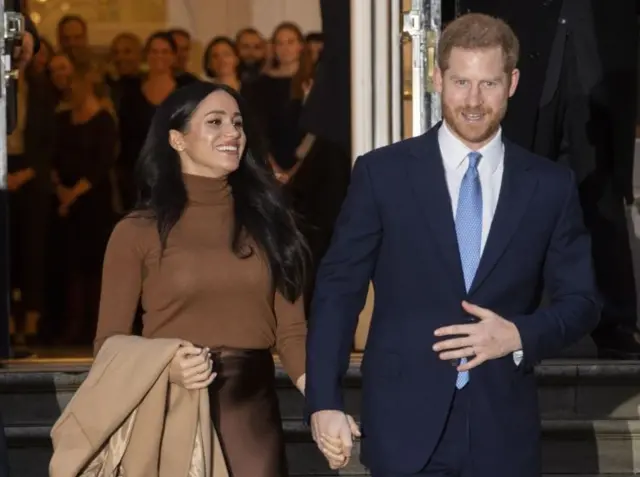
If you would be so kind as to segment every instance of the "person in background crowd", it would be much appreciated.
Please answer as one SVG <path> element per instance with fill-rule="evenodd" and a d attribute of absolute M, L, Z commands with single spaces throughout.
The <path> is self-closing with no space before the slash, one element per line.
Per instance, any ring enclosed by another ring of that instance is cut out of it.
<path fill-rule="evenodd" d="M 143 52 L 143 46 L 139 37 L 132 33 L 128 32 L 124 32 L 115 36 L 111 43 L 110 52 L 110 58 L 115 68 L 116 79 L 139 76 L 141 68 Z"/>
<path fill-rule="evenodd" d="M 26 24 L 21 46 L 14 54 L 16 65 L 19 69 L 25 68 L 29 63 L 34 55 L 39 51 L 40 45 L 40 39 L 36 27 L 28 15 L 25 16 Z M 4 424 L 0 414 L 0 477 L 9 477 L 10 473 L 8 451 Z"/>
<path fill-rule="evenodd" d="M 46 65 L 34 60 L 44 53 L 42 46 L 34 59 L 19 70 L 17 86 L 17 119 L 14 130 L 7 136 L 8 172 L 7 182 L 10 193 L 9 213 L 10 217 L 11 275 L 11 284 L 13 299 L 11 310 L 11 329 L 14 345 L 24 345 L 26 340 L 34 340 L 38 334 L 40 321 L 45 312 L 45 251 L 49 234 L 50 201 L 52 189 L 50 183 L 54 112 L 56 103 L 56 96 L 47 76 Z"/>
<path fill-rule="evenodd" d="M 172 36 L 176 46 L 176 61 L 174 65 L 174 73 L 178 87 L 186 85 L 198 80 L 198 78 L 188 70 L 192 46 L 191 34 L 187 31 L 180 28 L 175 28 L 168 31 L 168 33 Z"/>
<path fill-rule="evenodd" d="M 58 97 L 58 103 L 56 107 L 59 111 L 68 108 L 70 91 L 71 74 L 73 70 L 73 66 L 70 59 L 66 54 L 58 53 L 52 57 L 48 67 L 51 81 Z"/>
<path fill-rule="evenodd" d="M 68 321 L 65 343 L 69 345 L 90 343 L 97 320 L 102 260 L 108 237 L 115 220 L 112 201 L 113 192 L 110 174 L 116 159 L 117 141 L 116 123 L 112 112 L 105 107 L 106 92 L 101 75 L 89 61 L 82 63 L 74 62 L 71 82 L 70 109 L 56 114 L 56 141 L 53 160 L 53 181 L 58 201 L 57 213 L 62 224 L 63 238 L 59 243 L 64 247 L 60 252 L 64 259 L 67 282 L 65 316 Z"/>
<path fill-rule="evenodd" d="M 33 60 L 31 61 L 30 66 L 34 74 L 46 73 L 50 62 L 53 57 L 55 53 L 52 45 L 44 38 L 40 40 L 40 48 L 38 52 L 33 56 Z"/>
<path fill-rule="evenodd" d="M 212 39 L 205 49 L 203 57 L 203 68 L 206 79 L 229 86 L 237 91 L 241 92 L 243 84 L 238 73 L 240 60 L 237 51 L 236 46 L 230 38 L 220 36 Z"/>
<path fill-rule="evenodd" d="M 236 45 L 240 61 L 239 68 L 240 81 L 244 84 L 251 84 L 258 78 L 265 68 L 266 50 L 266 42 L 263 36 L 254 28 L 244 28 L 237 33 L 236 38 Z"/>
<path fill-rule="evenodd" d="M 178 86 L 173 67 L 176 61 L 178 48 L 172 35 L 161 31 L 148 36 L 144 51 L 148 68 L 147 74 L 123 85 L 121 103 L 119 109 L 120 154 L 116 164 L 119 189 L 122 197 L 122 203 L 124 210 L 130 210 L 135 202 L 134 168 L 156 109 Z"/>
<path fill-rule="evenodd" d="M 73 49 L 84 48 L 88 48 L 88 27 L 85 19 L 78 15 L 65 15 L 58 21 L 57 30 L 58 44 L 62 52 L 71 55 Z"/>
<path fill-rule="evenodd" d="M 268 147 L 272 164 L 276 172 L 284 172 L 293 166 L 295 144 L 297 144 L 299 132 L 297 122 L 292 123 L 290 111 L 292 78 L 298 70 L 301 54 L 304 48 L 304 38 L 299 27 L 291 22 L 283 22 L 274 29 L 273 38 L 276 66 L 265 71 L 255 83 L 252 89 L 251 104 L 258 115 L 262 132 Z"/>
<path fill-rule="evenodd" d="M 306 41 L 306 47 L 310 50 L 314 64 L 318 62 L 321 54 L 324 47 L 324 35 L 320 32 L 312 32 L 307 34 L 305 41 Z"/>
<path fill-rule="evenodd" d="M 132 88 L 132 84 L 139 82 L 143 53 L 143 46 L 139 38 L 134 33 L 124 32 L 116 36 L 111 43 L 110 54 L 110 58 L 114 68 L 115 75 L 109 75 L 106 80 L 110 90 L 111 97 L 117 112 L 120 107 L 122 96 L 126 90 Z"/>

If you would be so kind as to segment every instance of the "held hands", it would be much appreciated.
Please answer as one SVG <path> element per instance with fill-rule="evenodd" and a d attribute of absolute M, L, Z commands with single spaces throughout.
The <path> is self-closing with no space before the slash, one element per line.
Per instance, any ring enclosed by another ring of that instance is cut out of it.
<path fill-rule="evenodd" d="M 329 465 L 332 470 L 343 468 L 347 465 L 350 459 L 353 446 L 353 437 L 360 437 L 361 433 L 353 417 L 337 410 L 323 410 L 312 413 L 311 420 L 311 424 L 312 436 L 318 447 L 328 461 Z"/>
<path fill-rule="evenodd" d="M 211 358 L 209 349 L 196 347 L 190 344 L 188 344 L 179 348 L 170 365 L 169 376 L 171 383 L 179 385 L 190 390 L 202 389 L 208 387 L 213 381 L 218 373 L 213 373 L 213 362 Z"/>
<path fill-rule="evenodd" d="M 458 371 L 467 371 L 474 368 L 488 360 L 499 358 L 522 349 L 521 338 L 515 325 L 490 310 L 462 301 L 462 307 L 467 313 L 479 319 L 478 323 L 448 326 L 437 329 L 434 334 L 438 337 L 446 337 L 452 335 L 458 335 L 458 337 L 444 340 L 437 343 L 433 346 L 433 350 L 439 353 L 440 360 L 456 360 L 462 358 L 468 358 L 467 362 L 457 367 Z"/>

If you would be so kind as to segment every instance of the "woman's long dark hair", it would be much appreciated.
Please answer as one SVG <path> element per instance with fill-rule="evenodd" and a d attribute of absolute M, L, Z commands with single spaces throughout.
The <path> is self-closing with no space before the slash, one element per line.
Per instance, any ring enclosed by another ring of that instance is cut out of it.
<path fill-rule="evenodd" d="M 296 225 L 295 219 L 280 185 L 275 179 L 266 159 L 260 138 L 251 127 L 251 118 L 241 97 L 235 90 L 224 85 L 197 82 L 174 91 L 159 107 L 153 119 L 136 167 L 139 194 L 135 210 L 140 215 L 150 217 L 156 222 L 162 249 L 166 248 L 168 236 L 184 212 L 188 202 L 179 156 L 169 143 L 169 130 L 187 131 L 193 112 L 208 95 L 219 90 L 225 91 L 237 101 L 243 120 L 247 141 L 237 170 L 228 175 L 233 201 L 235 222 L 230 244 L 234 253 L 241 258 L 247 258 L 256 252 L 242 239 L 248 235 L 258 246 L 267 258 L 274 287 L 287 299 L 293 302 L 301 296 L 305 282 L 305 274 L 309 256 L 306 244 Z"/>

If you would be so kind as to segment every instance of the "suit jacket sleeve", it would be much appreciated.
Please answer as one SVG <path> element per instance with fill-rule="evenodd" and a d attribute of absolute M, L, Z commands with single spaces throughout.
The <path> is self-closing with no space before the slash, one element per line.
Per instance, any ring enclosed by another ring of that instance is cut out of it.
<path fill-rule="evenodd" d="M 342 410 L 343 406 L 340 382 L 348 367 L 358 317 L 365 303 L 369 285 L 376 261 L 382 233 L 382 225 L 371 182 L 367 156 L 356 161 L 348 193 L 336 223 L 332 243 L 319 268 L 311 311 L 307 341 L 307 368 L 306 387 L 307 411 L 311 413 L 321 410 Z"/>
<path fill-rule="evenodd" d="M 578 191 L 572 172 L 571 179 L 566 181 L 566 191 L 564 203 L 549 244 L 543 271 L 545 286 L 550 297 L 550 305 L 531 314 L 520 316 L 513 319 L 521 338 L 524 354 L 524 366 L 530 368 L 543 359 L 557 356 L 558 352 L 590 332 L 596 325 L 599 319 L 600 309 L 592 264 L 590 238 L 582 220 L 583 216 L 578 196 Z"/>

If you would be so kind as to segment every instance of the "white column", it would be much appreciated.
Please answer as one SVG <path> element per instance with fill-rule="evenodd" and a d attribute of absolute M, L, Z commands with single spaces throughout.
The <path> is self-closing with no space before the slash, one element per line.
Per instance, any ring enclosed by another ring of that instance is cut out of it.
<path fill-rule="evenodd" d="M 372 0 L 351 0 L 351 95 L 352 143 L 352 158 L 354 162 L 359 156 L 371 150 L 373 146 L 373 83 L 372 51 L 371 47 L 372 37 Z"/>
<path fill-rule="evenodd" d="M 190 70 L 200 73 L 202 69 L 202 56 L 206 45 L 213 37 L 221 35 L 229 36 L 233 38 L 238 30 L 251 24 L 251 0 L 167 0 L 167 14 L 166 23 L 169 28 L 179 27 L 185 29 L 191 33 L 193 41 L 190 62 Z"/>
<path fill-rule="evenodd" d="M 205 43 L 215 36 L 221 35 L 234 36 L 237 31 L 251 23 L 251 0 L 167 0 L 167 27 L 183 27 L 191 32 L 193 39 Z"/>
<path fill-rule="evenodd" d="M 372 12 L 373 5 L 371 0 L 351 0 L 351 109 L 352 131 L 352 159 L 355 163 L 357 157 L 373 149 L 373 130 L 373 91 Z M 370 285 L 366 303 L 360 315 L 354 341 L 356 350 L 363 350 L 366 342 L 374 304 L 373 287 Z"/>
<path fill-rule="evenodd" d="M 401 140 L 403 136 L 403 102 L 404 104 L 402 77 L 402 35 L 400 29 L 402 6 L 401 0 L 390 0 L 390 33 L 391 79 L 391 142 L 397 142 Z"/>
<path fill-rule="evenodd" d="M 284 20 L 292 21 L 299 25 L 303 32 L 306 33 L 312 31 L 321 31 L 322 27 L 321 19 L 320 4 L 319 0 L 285 0 L 284 5 Z"/>
<path fill-rule="evenodd" d="M 389 2 L 385 0 L 374 0 L 374 52 L 373 58 L 375 83 L 374 87 L 374 147 L 378 148 L 389 144 L 391 131 L 390 76 L 390 47 Z"/>
<path fill-rule="evenodd" d="M 384 146 L 401 139 L 402 133 L 402 112 L 401 37 L 400 26 L 401 4 L 399 0 L 352 0 L 351 5 L 352 126 L 353 160 L 372 149 Z M 360 314 L 354 342 L 356 350 L 361 351 L 365 347 L 375 301 L 373 286 L 370 284 L 366 302 Z M 373 19 L 373 31 L 371 27 Z"/>

